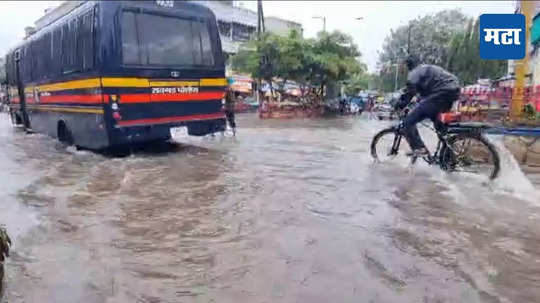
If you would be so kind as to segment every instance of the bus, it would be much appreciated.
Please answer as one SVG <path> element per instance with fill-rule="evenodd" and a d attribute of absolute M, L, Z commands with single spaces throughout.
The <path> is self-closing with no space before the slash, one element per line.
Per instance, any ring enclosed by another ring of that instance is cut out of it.
<path fill-rule="evenodd" d="M 36 31 L 6 55 L 6 73 L 10 114 L 14 124 L 23 125 L 32 131 L 49 135 L 67 144 L 97 150 L 127 144 L 171 139 L 170 127 L 187 127 L 189 135 L 201 136 L 225 130 L 223 100 L 227 84 L 223 54 L 215 16 L 211 10 L 199 4 L 188 1 L 153 1 L 80 1 L 76 7 Z"/>

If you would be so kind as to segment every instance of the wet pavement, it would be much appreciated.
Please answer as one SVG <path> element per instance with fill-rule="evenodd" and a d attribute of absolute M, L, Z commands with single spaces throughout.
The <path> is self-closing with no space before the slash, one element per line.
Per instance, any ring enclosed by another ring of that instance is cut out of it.
<path fill-rule="evenodd" d="M 174 139 L 181 143 L 160 151 L 140 151 L 126 158 L 114 158 L 90 152 L 66 149 L 52 139 L 41 135 L 26 135 L 10 126 L 6 116 L 0 117 L 0 219 L 14 239 L 14 247 L 6 268 L 6 288 L 2 303 L 39 302 L 438 302 L 540 302 L 540 195 L 505 151 L 501 150 L 503 161 L 502 177 L 493 183 L 470 175 L 450 175 L 422 164 L 410 168 L 405 160 L 388 165 L 374 164 L 368 150 L 372 135 L 387 124 L 361 117 L 319 120 L 262 121 L 252 114 L 239 116 L 237 137 L 220 136 L 200 138 L 188 137 L 183 129 L 174 133 Z"/>

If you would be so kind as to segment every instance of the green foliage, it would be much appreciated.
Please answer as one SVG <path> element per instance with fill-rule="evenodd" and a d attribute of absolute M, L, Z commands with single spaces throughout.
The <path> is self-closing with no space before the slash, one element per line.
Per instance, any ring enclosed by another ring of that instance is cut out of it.
<path fill-rule="evenodd" d="M 407 71 L 404 66 L 403 61 L 407 54 L 408 42 L 408 33 L 410 27 L 410 52 L 418 56 L 422 63 L 439 65 L 454 73 L 464 85 L 475 83 L 477 79 L 482 78 L 496 79 L 505 74 L 506 61 L 496 60 L 482 60 L 479 56 L 479 36 L 479 21 L 466 16 L 459 10 L 445 10 L 433 15 L 422 16 L 394 30 L 386 37 L 383 49 L 379 56 L 379 68 L 378 83 L 380 88 L 386 91 L 392 91 L 394 86 L 395 69 L 388 66 L 397 63 L 401 65 L 398 75 L 398 88 L 405 84 Z"/>
<path fill-rule="evenodd" d="M 323 92 L 326 85 L 331 82 L 337 82 L 345 80 L 354 75 L 364 72 L 367 68 L 358 61 L 360 54 L 351 37 L 338 31 L 330 33 L 321 33 L 314 39 L 305 39 L 297 32 L 293 30 L 286 37 L 266 32 L 259 41 L 251 41 L 244 45 L 238 53 L 231 58 L 231 65 L 234 70 L 249 73 L 253 78 L 260 77 L 269 82 L 274 78 L 282 79 L 281 88 L 287 80 L 292 80 L 304 86 L 309 85 L 320 87 L 319 94 Z"/>
<path fill-rule="evenodd" d="M 506 61 L 500 60 L 482 60 L 479 55 L 479 20 L 470 20 L 466 31 L 458 34 L 453 37 L 453 46 L 451 54 L 451 59 L 449 59 L 446 68 L 450 71 L 455 73 L 465 85 L 476 83 L 477 79 L 486 78 L 496 79 L 504 75 L 506 70 Z"/>
<path fill-rule="evenodd" d="M 5 257 L 9 257 L 9 249 L 11 245 L 11 240 L 8 235 L 6 231 L 3 227 L 0 227 L 0 266 L 4 261 Z"/>
<path fill-rule="evenodd" d="M 318 77 L 315 78 L 315 84 L 324 84 L 330 80 L 337 81 L 342 81 L 355 74 L 361 72 L 363 67 L 356 58 L 360 56 L 359 52 L 351 37 L 338 31 L 331 33 L 320 32 L 316 40 L 312 40 L 311 55 L 313 56 L 312 67 Z"/>
<path fill-rule="evenodd" d="M 448 44 L 453 35 L 463 30 L 467 22 L 467 17 L 458 10 L 445 10 L 433 15 L 422 16 L 410 21 L 407 25 L 403 25 L 392 31 L 385 39 L 378 63 L 382 65 L 386 62 L 398 63 L 406 57 L 409 46 L 409 28 L 410 30 L 410 52 L 416 54 L 423 63 L 442 65 L 448 54 Z"/>
<path fill-rule="evenodd" d="M 355 74 L 351 77 L 345 82 L 346 86 L 346 95 L 355 95 L 362 90 L 366 90 L 370 89 L 375 86 L 375 78 L 373 75 L 363 72 Z"/>

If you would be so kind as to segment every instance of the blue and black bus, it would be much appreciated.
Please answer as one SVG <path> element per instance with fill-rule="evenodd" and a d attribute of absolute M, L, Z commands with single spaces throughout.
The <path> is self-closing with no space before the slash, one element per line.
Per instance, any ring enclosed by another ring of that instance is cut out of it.
<path fill-rule="evenodd" d="M 6 65 L 10 110 L 13 122 L 24 125 L 33 131 L 47 134 L 69 144 L 92 149 L 101 149 L 113 146 L 149 141 L 170 139 L 170 127 L 187 126 L 189 135 L 203 135 L 224 130 L 225 120 L 222 105 L 226 84 L 224 62 L 215 16 L 210 9 L 193 2 L 160 0 L 156 1 L 86 1 L 31 35 L 6 55 Z"/>

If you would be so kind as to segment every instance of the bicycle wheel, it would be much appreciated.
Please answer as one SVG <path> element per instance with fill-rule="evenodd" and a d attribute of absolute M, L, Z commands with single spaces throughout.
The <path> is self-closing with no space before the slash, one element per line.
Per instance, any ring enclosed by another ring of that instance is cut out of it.
<path fill-rule="evenodd" d="M 450 171 L 461 172 L 468 172 L 486 176 L 490 179 L 495 179 L 498 175 L 500 168 L 500 161 L 498 153 L 495 148 L 487 139 L 480 135 L 470 134 L 457 134 L 447 141 L 448 145 L 443 148 L 440 155 L 440 164 L 442 169 Z"/>
<path fill-rule="evenodd" d="M 389 128 L 381 131 L 374 136 L 371 143 L 371 154 L 374 159 L 379 162 L 388 162 L 400 156 L 406 157 L 405 155 L 410 149 L 409 145 L 403 136 L 394 128 Z"/>

